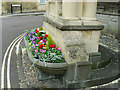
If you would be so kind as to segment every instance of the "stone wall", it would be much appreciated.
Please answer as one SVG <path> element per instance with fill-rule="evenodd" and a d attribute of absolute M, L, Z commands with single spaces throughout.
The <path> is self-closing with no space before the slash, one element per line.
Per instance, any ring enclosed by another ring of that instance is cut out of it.
<path fill-rule="evenodd" d="M 116 38 L 120 38 L 118 35 L 118 30 L 120 27 L 118 24 L 119 24 L 119 16 L 110 15 L 102 14 L 97 14 L 97 17 L 100 22 L 101 22 L 104 27 L 103 31 L 102 29 L 102 34 L 104 34 L 111 35 L 111 34 L 115 36 Z"/>
<path fill-rule="evenodd" d="M 120 6 L 120 2 L 98 2 L 97 9 L 97 13 L 105 14 L 109 14 L 118 15 L 120 14 L 120 8 L 119 10 Z"/>
<path fill-rule="evenodd" d="M 38 3 L 38 11 L 45 11 L 46 9 L 46 4 L 42 4 Z"/>
<path fill-rule="evenodd" d="M 118 26 L 119 21 L 120 9 L 119 10 L 120 6 L 120 2 L 98 2 L 97 9 L 97 17 L 100 22 L 101 20 L 102 25 L 104 25 L 104 29 L 102 30 L 102 34 L 107 34 L 111 35 L 111 34 L 115 36 L 117 39 L 118 37 L 118 28 L 120 28 L 119 24 Z"/>

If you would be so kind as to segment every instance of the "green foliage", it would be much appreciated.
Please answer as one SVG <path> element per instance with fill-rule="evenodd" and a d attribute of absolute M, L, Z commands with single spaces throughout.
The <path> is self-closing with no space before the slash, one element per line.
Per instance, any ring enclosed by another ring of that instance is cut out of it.
<path fill-rule="evenodd" d="M 42 25 L 39 29 L 40 29 L 41 32 L 43 29 Z"/>
<path fill-rule="evenodd" d="M 52 39 L 50 35 L 51 34 L 48 34 L 46 46 L 46 48 L 47 50 L 49 46 L 50 47 L 51 44 L 54 44 L 55 46 L 55 43 Z"/>
<path fill-rule="evenodd" d="M 39 32 L 37 34 L 38 38 L 39 37 L 43 34 Z"/>

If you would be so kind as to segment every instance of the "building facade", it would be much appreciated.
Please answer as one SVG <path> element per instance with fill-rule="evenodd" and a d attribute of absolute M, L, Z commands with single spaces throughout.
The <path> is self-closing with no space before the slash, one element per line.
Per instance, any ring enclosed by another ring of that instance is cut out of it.
<path fill-rule="evenodd" d="M 11 12 L 11 4 L 14 5 L 22 5 L 22 11 L 23 13 L 30 12 L 34 12 L 45 11 L 46 6 L 45 2 L 46 4 L 45 0 L 18 0 L 20 1 L 16 0 L 3 0 L 2 3 L 2 14 L 10 14 Z M 18 7 L 13 7 L 13 13 L 20 13 L 20 8 Z"/>

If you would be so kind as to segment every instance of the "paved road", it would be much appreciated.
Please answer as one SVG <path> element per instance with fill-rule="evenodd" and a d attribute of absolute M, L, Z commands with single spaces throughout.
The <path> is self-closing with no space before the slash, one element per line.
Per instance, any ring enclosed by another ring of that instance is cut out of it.
<path fill-rule="evenodd" d="M 38 27 L 40 27 L 43 23 L 43 18 L 45 18 L 41 15 L 42 16 L 22 16 L 8 17 L 2 18 L 2 24 L 1 23 L 0 25 L 2 25 L 2 30 L 0 29 L 0 47 L 1 45 L 0 50 L 1 51 L 3 52 L 0 52 L 1 57 L 0 60 L 0 74 L 1 76 L 1 71 L 2 59 L 7 48 L 12 41 L 19 35 L 25 31 L 23 30 L 35 28 Z M 14 71 L 16 70 L 16 57 L 12 57 L 12 67 L 13 65 L 12 70 L 12 72 L 13 70 L 14 74 L 12 74 L 12 76 L 14 80 L 13 82 L 17 83 L 14 85 L 11 85 L 16 88 L 20 85 L 17 84 L 18 80 L 19 81 L 17 76 L 17 72 L 15 72 Z M 15 52 L 14 52 L 12 56 L 13 56 Z M 1 18 L 0 20 L 1 22 Z M 1 83 L 0 85 L 1 87 Z M 0 27 L 1 28 L 1 26 Z"/>

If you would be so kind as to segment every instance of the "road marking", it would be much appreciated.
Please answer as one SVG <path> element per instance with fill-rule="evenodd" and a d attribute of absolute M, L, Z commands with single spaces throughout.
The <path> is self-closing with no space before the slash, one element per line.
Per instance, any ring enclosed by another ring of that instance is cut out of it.
<path fill-rule="evenodd" d="M 18 56 L 20 45 L 20 44 L 22 40 L 20 40 L 16 46 L 16 55 Z"/>
<path fill-rule="evenodd" d="M 15 41 L 23 35 L 22 33 L 21 35 L 20 35 L 15 39 L 14 40 L 9 46 L 7 49 L 3 59 L 2 67 L 1 74 L 1 89 L 4 89 L 4 76 L 5 64 L 7 55 L 9 50 Z"/>
<path fill-rule="evenodd" d="M 19 40 L 23 38 L 24 35 L 22 36 L 16 41 L 15 42 L 12 46 L 9 53 L 7 66 L 7 88 L 11 88 L 10 75 L 10 67 L 11 55 L 14 47 Z"/>
<path fill-rule="evenodd" d="M 109 85 L 114 84 L 118 84 L 120 79 L 120 78 L 117 79 L 108 83 L 96 86 L 90 87 L 93 88 L 103 88 L 101 87 Z"/>

